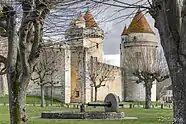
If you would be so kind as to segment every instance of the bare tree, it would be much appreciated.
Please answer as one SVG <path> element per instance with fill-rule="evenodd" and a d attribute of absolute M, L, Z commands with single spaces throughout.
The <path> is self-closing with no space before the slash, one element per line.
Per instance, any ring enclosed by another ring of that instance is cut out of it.
<path fill-rule="evenodd" d="M 137 52 L 129 52 L 125 51 L 126 53 L 125 55 L 127 56 L 124 61 L 125 68 L 127 72 L 132 74 L 132 75 L 136 77 L 136 78 L 133 79 L 137 82 L 135 83 L 143 83 L 145 88 L 145 109 L 150 109 L 151 95 L 151 90 L 154 82 L 161 82 L 168 78 L 169 78 L 169 74 L 168 69 L 166 63 L 166 61 L 162 61 L 163 55 L 158 53 L 156 58 L 153 58 L 153 54 L 152 56 L 147 53 Z M 137 49 L 140 51 L 140 48 Z M 142 49 L 141 51 L 143 51 Z"/>
<path fill-rule="evenodd" d="M 22 22 L 19 31 L 19 36 L 16 34 L 18 34 L 16 30 L 17 23 L 16 16 L 16 11 L 11 3 L 9 4 L 4 5 L 3 9 L 3 13 L 6 17 L 7 30 L 8 34 L 8 49 L 7 66 L 6 66 L 8 82 L 9 95 L 10 119 L 12 124 L 18 124 L 22 123 L 23 124 L 27 123 L 26 106 L 25 102 L 26 98 L 26 91 L 32 72 L 35 61 L 39 54 L 38 53 L 40 46 L 39 44 L 42 40 L 42 30 L 45 16 L 49 11 L 48 7 L 47 2 L 35 1 L 34 8 L 35 6 L 35 11 L 32 11 L 33 2 L 31 0 L 27 0 L 22 2 L 22 8 L 24 12 L 23 13 Z M 18 44 L 19 41 L 19 46 Z"/>
<path fill-rule="evenodd" d="M 31 76 L 33 72 L 37 57 L 38 58 L 40 53 L 40 49 L 42 48 L 41 42 L 43 42 L 43 35 L 47 33 L 53 35 L 53 38 L 57 36 L 52 32 L 48 32 L 52 30 L 57 29 L 56 23 L 61 22 L 67 22 L 66 17 L 70 16 L 66 13 L 74 12 L 78 9 L 82 9 L 84 6 L 72 6 L 86 1 L 82 0 L 75 1 L 63 0 L 62 1 L 56 0 L 23 0 L 19 1 L 15 0 L 0 1 L 0 3 L 3 9 L 2 12 L 5 20 L 1 20 L 0 27 L 6 30 L 0 33 L 3 36 L 8 36 L 8 56 L 6 59 L 6 70 L 8 82 L 9 96 L 9 100 L 10 120 L 11 124 L 26 124 L 28 120 L 26 113 L 26 92 Z M 52 21 L 50 20 L 55 17 L 57 18 L 61 14 L 63 19 L 58 18 L 58 22 Z M 55 11 L 49 14 L 54 16 L 48 16 L 50 10 L 55 8 Z M 60 31 L 55 30 L 56 33 Z M 64 25 L 59 28 L 63 28 Z M 59 36 L 60 34 L 56 34 Z"/>
<path fill-rule="evenodd" d="M 115 79 L 114 72 L 114 65 L 112 68 L 111 66 L 104 63 L 97 62 L 97 61 L 96 57 L 93 57 L 91 56 L 90 60 L 87 65 L 88 69 L 87 70 L 87 74 L 86 78 L 90 81 L 90 85 L 93 89 L 94 87 L 94 100 L 96 103 L 97 99 L 97 94 L 98 90 L 100 87 L 104 87 L 106 85 L 107 81 L 111 81 Z"/>
<path fill-rule="evenodd" d="M 39 58 L 34 67 L 34 71 L 33 75 L 31 79 L 34 83 L 39 85 L 41 90 L 41 107 L 44 107 L 44 86 L 46 85 L 50 85 L 51 87 L 51 97 L 52 95 L 53 90 L 52 90 L 54 85 L 60 82 L 55 82 L 55 80 L 53 80 L 54 73 L 58 71 L 59 69 L 59 67 L 55 65 L 57 65 L 59 64 L 58 61 L 58 55 L 57 55 L 59 51 L 55 50 L 57 49 L 49 48 L 44 48 L 41 50 L 41 54 Z M 51 102 L 52 100 L 54 98 L 51 98 Z M 60 66 L 62 66 L 61 64 Z"/>

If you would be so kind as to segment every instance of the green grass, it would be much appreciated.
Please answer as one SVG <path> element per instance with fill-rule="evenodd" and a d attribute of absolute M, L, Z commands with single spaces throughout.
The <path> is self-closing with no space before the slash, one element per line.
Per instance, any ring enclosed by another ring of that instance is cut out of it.
<path fill-rule="evenodd" d="M 171 124 L 170 119 L 171 117 L 172 119 L 172 110 L 170 109 L 157 109 L 159 108 L 154 109 L 146 110 L 142 108 L 125 109 L 121 109 L 119 110 L 125 112 L 126 117 L 127 116 L 134 117 L 138 117 L 138 119 L 136 120 L 113 120 L 115 121 L 107 120 L 48 120 L 32 118 L 35 117 L 40 116 L 40 113 L 43 111 L 56 111 L 54 110 L 60 111 L 58 110 L 64 111 L 62 110 L 68 111 L 66 110 L 72 111 L 72 108 L 66 109 L 68 108 L 56 107 L 47 107 L 43 108 L 39 107 L 27 107 L 27 111 L 29 118 L 29 124 L 96 124 L 94 123 L 99 124 Z M 8 107 L 0 107 L 0 124 L 8 124 L 9 122 L 9 120 Z M 91 111 L 99 109 L 101 111 L 103 111 L 103 108 L 90 108 L 86 111 Z"/>
<path fill-rule="evenodd" d="M 38 96 L 27 96 L 26 103 L 29 104 L 34 104 L 35 103 L 36 104 L 40 104 L 40 97 Z M 8 96 L 4 96 L 6 97 L 0 97 L 0 103 L 2 104 L 6 103 L 7 105 L 8 101 Z M 58 100 L 54 99 L 53 102 L 53 104 L 59 104 L 62 103 Z M 45 98 L 45 102 L 51 103 L 50 102 L 50 98 L 46 97 Z"/>

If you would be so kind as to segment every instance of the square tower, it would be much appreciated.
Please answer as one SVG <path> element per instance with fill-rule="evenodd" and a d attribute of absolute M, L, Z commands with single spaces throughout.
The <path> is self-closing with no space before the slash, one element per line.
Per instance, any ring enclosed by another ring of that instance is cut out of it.
<path fill-rule="evenodd" d="M 90 87 L 85 80 L 85 74 L 82 74 L 86 72 L 86 66 L 85 62 L 89 62 L 91 56 L 96 57 L 97 57 L 99 62 L 102 62 L 103 53 L 102 50 L 103 32 L 98 26 L 90 11 L 88 10 L 85 14 L 84 16 L 80 13 L 77 18 L 70 23 L 69 27 L 66 31 L 66 35 L 67 43 L 70 47 L 71 55 L 70 61 L 71 61 L 71 88 L 71 102 L 81 102 L 86 101 L 84 102 L 91 101 L 83 97 L 90 96 L 89 94 L 91 89 Z M 84 92 L 84 95 L 81 93 Z M 85 90 L 83 88 L 84 86 Z"/>

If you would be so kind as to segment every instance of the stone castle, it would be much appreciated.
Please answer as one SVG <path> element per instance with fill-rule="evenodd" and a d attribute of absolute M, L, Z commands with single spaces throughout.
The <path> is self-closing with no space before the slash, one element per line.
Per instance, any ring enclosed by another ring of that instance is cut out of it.
<path fill-rule="evenodd" d="M 92 88 L 91 80 L 86 77 L 89 77 L 89 72 L 93 73 L 94 70 L 99 75 L 95 83 L 99 83 L 100 78 L 109 75 L 104 75 L 104 70 L 112 70 L 110 74 L 113 79 L 103 80 L 103 86 L 98 88 L 97 95 L 97 100 L 104 100 L 105 96 L 109 93 L 114 93 L 119 96 L 120 100 L 135 101 L 145 101 L 145 89 L 143 83 L 137 84 L 134 76 L 132 75 L 131 68 L 133 68 L 137 65 L 133 62 L 144 60 L 140 63 L 147 63 L 148 68 L 152 67 L 154 62 L 156 59 L 156 55 L 157 41 L 154 33 L 150 27 L 143 13 L 139 9 L 127 29 L 126 25 L 121 35 L 120 54 L 120 67 L 115 66 L 103 63 L 103 48 L 102 43 L 104 38 L 104 34 L 103 30 L 99 27 L 90 11 L 88 9 L 84 16 L 80 13 L 78 17 L 70 23 L 69 27 L 66 31 L 66 36 L 65 34 L 66 41 L 65 43 L 59 42 L 53 42 L 47 41 L 43 43 L 45 47 L 42 49 L 47 49 L 47 53 L 41 53 L 40 60 L 45 55 L 50 53 L 50 48 L 56 51 L 55 58 L 58 58 L 58 63 L 51 66 L 59 68 L 54 75 L 57 75 L 52 79 L 60 83 L 53 85 L 53 96 L 57 98 L 66 103 L 83 102 L 89 102 L 93 100 L 95 96 L 95 90 L 93 86 Z M 31 81 L 28 90 L 28 95 L 40 95 L 40 87 L 36 84 Z M 7 94 L 7 84 L 6 79 L 4 74 L 0 79 L 1 88 L 2 94 Z M 156 101 L 156 83 L 153 84 L 152 91 L 152 101 Z M 45 85 L 45 95 L 50 96 L 51 89 L 49 85 Z M 6 49 L 2 49 L 5 53 L 1 52 L 0 54 L 7 56 Z M 2 46 L 8 42 L 0 41 L 1 47 L 6 48 Z M 100 69 L 98 73 L 96 69 Z M 50 79 L 46 77 L 46 81 Z M 92 65 L 90 70 L 89 65 Z M 143 59 L 145 55 L 146 59 Z"/>

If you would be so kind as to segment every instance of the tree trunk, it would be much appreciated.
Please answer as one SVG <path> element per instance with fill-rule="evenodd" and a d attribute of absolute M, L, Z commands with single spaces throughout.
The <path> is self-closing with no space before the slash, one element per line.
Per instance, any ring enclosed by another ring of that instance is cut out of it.
<path fill-rule="evenodd" d="M 164 8 L 163 6 L 162 10 L 156 15 L 152 17 L 155 19 L 155 26 L 158 30 L 160 35 L 161 43 L 161 44 L 163 48 L 165 57 L 169 68 L 170 76 L 172 81 L 173 95 L 173 116 L 174 124 L 186 124 L 186 98 L 186 93 L 185 88 L 186 90 L 186 69 L 185 64 L 186 62 L 185 57 L 182 57 L 182 52 L 180 48 L 184 47 L 184 51 L 185 49 L 185 42 L 180 42 L 180 36 L 176 36 L 180 34 L 178 33 L 177 33 L 175 28 L 171 27 L 173 26 L 176 26 L 176 21 L 175 21 L 171 23 L 174 19 L 177 19 L 178 15 L 175 17 L 174 13 L 171 13 L 167 14 L 167 13 L 172 11 L 166 11 L 171 9 L 169 8 Z M 176 1 L 165 1 L 167 2 L 171 2 L 169 6 L 175 6 L 175 4 L 171 3 Z M 169 21 L 168 19 L 169 17 Z"/>
<path fill-rule="evenodd" d="M 53 104 L 53 86 L 51 84 L 51 107 Z"/>
<path fill-rule="evenodd" d="M 11 78 L 14 74 L 11 75 L 7 74 L 8 80 L 9 97 L 9 103 L 10 119 L 10 123 L 13 124 L 21 124 L 21 117 L 20 108 L 20 104 L 18 100 L 19 88 L 19 82 L 17 81 L 12 80 L 12 78 Z"/>
<path fill-rule="evenodd" d="M 28 84 L 30 80 L 29 75 L 27 76 L 23 75 L 17 76 L 20 74 L 18 70 L 16 73 L 10 73 L 10 70 L 8 70 L 7 73 L 9 93 L 9 106 L 10 116 L 11 124 L 27 124 L 28 118 L 27 120 L 26 107 L 26 93 Z"/>
<path fill-rule="evenodd" d="M 44 101 L 45 103 L 44 94 L 44 86 L 42 85 L 40 85 L 41 91 L 41 107 L 44 107 Z"/>
<path fill-rule="evenodd" d="M 95 95 L 94 102 L 97 102 L 97 87 L 93 88 L 95 89 Z"/>
<path fill-rule="evenodd" d="M 173 93 L 173 110 L 174 124 L 185 124 L 186 122 L 186 106 L 185 99 L 186 101 L 186 96 L 185 92 L 186 94 L 185 88 L 186 90 L 186 69 L 183 69 L 183 70 L 179 72 L 175 72 L 172 70 L 170 70 L 171 74 L 172 83 Z"/>
<path fill-rule="evenodd" d="M 8 16 L 7 20 L 8 38 L 8 48 L 7 67 L 7 72 L 6 70 L 8 83 L 9 99 L 9 103 L 10 119 L 10 123 L 13 124 L 26 124 L 28 119 L 27 120 L 26 111 L 26 107 L 25 103 L 26 95 L 26 87 L 29 81 L 27 77 L 20 76 L 21 72 L 20 67 L 18 61 L 18 40 L 17 33 L 15 29 L 16 23 L 15 16 L 15 12 L 13 9 L 13 7 L 7 6 L 8 7 L 4 7 L 8 10 L 6 14 Z"/>
<path fill-rule="evenodd" d="M 18 97 L 20 105 L 21 115 L 21 124 L 27 124 L 28 118 L 27 120 L 26 107 L 26 97 L 27 89 L 30 79 L 31 74 L 27 75 L 21 75 L 20 79 L 21 79 L 20 85 L 21 83 L 20 88 L 19 97 Z"/>
<path fill-rule="evenodd" d="M 91 85 L 91 102 L 93 102 L 93 87 Z"/>
<path fill-rule="evenodd" d="M 11 124 L 27 124 L 27 119 L 28 121 L 26 113 L 26 91 L 19 88 L 19 86 L 20 82 L 16 81 L 13 81 L 11 85 L 9 85 L 9 90 L 11 87 L 12 91 L 10 89 L 10 92 L 8 93 L 12 92 L 11 96 L 10 93 L 9 95 L 9 104 L 10 116 Z"/>
<path fill-rule="evenodd" d="M 150 109 L 151 105 L 150 102 L 151 104 L 151 89 L 152 85 L 151 84 L 153 83 L 149 82 L 145 82 L 145 109 Z"/>

